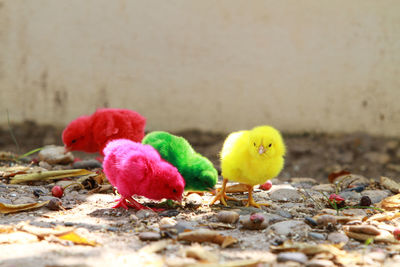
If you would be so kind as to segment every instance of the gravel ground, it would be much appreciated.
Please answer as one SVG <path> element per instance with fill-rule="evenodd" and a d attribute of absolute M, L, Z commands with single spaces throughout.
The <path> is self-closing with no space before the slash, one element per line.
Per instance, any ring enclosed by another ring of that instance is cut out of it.
<path fill-rule="evenodd" d="M 369 136 L 364 134 L 339 135 L 305 134 L 301 135 L 284 135 L 288 150 L 285 168 L 277 179 L 272 180 L 273 186 L 268 190 L 255 189 L 254 200 L 270 204 L 260 209 L 246 207 L 240 202 L 228 201 L 229 207 L 207 205 L 213 197 L 210 193 L 185 195 L 183 202 L 172 207 L 143 198 L 136 198 L 144 205 L 165 208 L 165 212 L 157 213 L 147 210 L 137 211 L 112 208 L 117 197 L 111 188 L 102 182 L 86 185 L 86 189 L 70 186 L 60 200 L 64 209 L 56 210 L 48 204 L 40 208 L 4 214 L 0 213 L 0 266 L 132 266 L 242 266 L 400 266 L 400 245 L 392 233 L 400 224 L 396 183 L 399 177 L 400 165 L 400 151 L 399 140 Z M 29 163 L 14 163 L 3 156 L 0 165 L 0 204 L 10 205 L 43 202 L 53 199 L 50 190 L 56 184 L 65 185 L 73 181 L 41 182 L 10 184 L 16 166 L 23 167 Z M 50 126 L 38 126 L 33 123 L 12 126 L 14 134 L 20 145 L 20 154 L 46 144 L 60 144 L 60 131 Z M 197 151 L 210 158 L 218 168 L 218 153 L 226 134 L 207 133 L 192 130 L 180 133 L 190 141 Z M 0 131 L 0 151 L 18 151 L 7 128 Z M 328 203 L 327 196 L 337 192 L 346 200 L 338 205 L 348 208 L 337 211 Z M 72 165 L 45 164 L 36 161 L 29 167 L 53 169 L 71 169 Z M 328 179 L 330 173 L 345 170 L 351 173 L 342 173 L 332 183 Z M 60 235 L 60 231 L 71 232 L 84 239 L 80 240 Z M 83 159 L 94 159 L 96 155 L 73 153 Z M 246 199 L 246 193 L 231 193 L 239 199 Z M 381 180 L 382 175 L 393 180 Z M 377 210 L 378 206 L 387 210 Z M 23 172 L 34 172 L 30 169 Z M 100 192 L 98 184 L 102 185 Z"/>

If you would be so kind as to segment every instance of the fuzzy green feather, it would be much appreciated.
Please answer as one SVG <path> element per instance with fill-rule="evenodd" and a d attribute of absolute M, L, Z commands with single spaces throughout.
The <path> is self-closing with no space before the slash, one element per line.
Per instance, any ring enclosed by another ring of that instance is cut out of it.
<path fill-rule="evenodd" d="M 155 131 L 146 135 L 142 141 L 143 144 L 147 144 L 152 146 L 160 153 L 161 157 L 176 167 L 185 180 L 186 183 L 185 188 L 186 191 L 210 191 L 216 184 L 218 177 L 218 173 L 211 161 L 194 151 L 194 150 L 186 139 L 161 131 Z"/>

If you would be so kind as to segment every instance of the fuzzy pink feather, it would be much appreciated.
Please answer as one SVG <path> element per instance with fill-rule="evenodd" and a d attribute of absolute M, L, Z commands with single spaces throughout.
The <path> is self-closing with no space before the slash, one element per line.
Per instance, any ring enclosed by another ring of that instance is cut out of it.
<path fill-rule="evenodd" d="M 183 178 L 176 168 L 161 158 L 159 154 L 152 146 L 134 142 L 126 139 L 117 139 L 108 143 L 103 152 L 105 156 L 103 164 L 104 173 L 112 185 L 117 188 L 121 198 L 115 207 L 125 207 L 130 206 L 139 209 L 145 208 L 132 198 L 133 195 L 140 195 L 155 200 L 168 199 L 181 200 L 185 182 Z"/>
<path fill-rule="evenodd" d="M 134 111 L 126 109 L 119 109 L 103 108 L 98 110 L 90 116 L 81 116 L 71 122 L 64 130 L 62 134 L 62 138 L 66 149 L 70 151 L 83 151 L 91 153 L 100 152 L 101 154 L 108 141 L 123 138 L 138 142 L 141 142 L 144 136 L 144 131 L 146 119 L 138 113 Z"/>

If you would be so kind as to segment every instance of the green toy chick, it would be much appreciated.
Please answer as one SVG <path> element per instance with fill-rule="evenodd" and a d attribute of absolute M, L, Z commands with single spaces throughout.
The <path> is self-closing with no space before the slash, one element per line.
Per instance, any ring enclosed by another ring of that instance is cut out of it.
<path fill-rule="evenodd" d="M 167 161 L 176 167 L 185 180 L 186 184 L 185 187 L 185 191 L 211 191 L 214 187 L 218 178 L 218 173 L 211 161 L 193 150 L 188 141 L 182 137 L 176 136 L 163 131 L 155 131 L 146 135 L 141 143 L 150 145 L 158 151 L 163 159 Z"/>

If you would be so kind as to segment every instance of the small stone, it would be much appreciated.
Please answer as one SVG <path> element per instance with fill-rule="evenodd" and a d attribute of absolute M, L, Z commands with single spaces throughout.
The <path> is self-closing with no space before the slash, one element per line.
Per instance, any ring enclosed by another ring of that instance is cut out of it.
<path fill-rule="evenodd" d="M 378 203 L 379 202 L 385 198 L 391 195 L 390 191 L 386 190 L 365 190 L 360 194 L 363 196 L 368 196 L 371 200 L 372 204 Z"/>
<path fill-rule="evenodd" d="M 139 239 L 142 241 L 156 241 L 160 239 L 161 239 L 161 235 L 159 233 L 151 232 L 143 232 L 139 234 Z"/>
<path fill-rule="evenodd" d="M 361 198 L 361 194 L 357 192 L 353 191 L 344 191 L 340 192 L 340 195 L 345 199 L 350 201 L 359 202 Z"/>
<path fill-rule="evenodd" d="M 298 202 L 302 200 L 302 198 L 298 192 L 294 189 L 289 189 L 283 188 L 281 189 L 280 189 L 273 191 L 270 195 L 271 200 L 276 201 L 283 201 Z"/>
<path fill-rule="evenodd" d="M 314 259 L 312 260 L 311 260 L 306 263 L 306 267 L 333 267 L 336 265 L 329 260 L 319 259 Z"/>
<path fill-rule="evenodd" d="M 172 210 L 173 209 L 169 210 L 165 210 L 159 213 L 159 216 L 162 217 L 173 217 L 179 215 L 180 212 L 176 210 Z"/>
<path fill-rule="evenodd" d="M 273 231 L 275 234 L 280 235 L 298 234 L 302 236 L 304 236 L 311 229 L 309 225 L 302 221 L 294 220 L 285 220 L 287 221 L 282 221 L 274 224 L 269 227 L 269 229 Z"/>
<path fill-rule="evenodd" d="M 220 222 L 232 224 L 237 222 L 239 218 L 239 214 L 237 212 L 231 211 L 221 211 L 217 214 L 217 218 Z"/>
<path fill-rule="evenodd" d="M 45 161 L 41 161 L 37 164 L 42 168 L 43 168 L 47 170 L 52 170 L 52 166 L 47 162 Z"/>
<path fill-rule="evenodd" d="M 348 236 L 346 234 L 338 232 L 333 232 L 328 235 L 327 240 L 328 240 L 333 243 L 336 244 L 342 243 L 347 244 L 347 243 L 349 240 Z"/>
<path fill-rule="evenodd" d="M 191 223 L 190 222 L 182 221 L 178 221 L 176 225 L 175 224 L 175 228 L 178 234 L 184 232 L 186 230 L 193 230 L 195 229 Z"/>
<path fill-rule="evenodd" d="M 310 217 L 306 217 L 304 218 L 306 223 L 313 227 L 318 226 L 317 222 L 312 218 Z"/>
<path fill-rule="evenodd" d="M 313 232 L 309 232 L 308 235 L 310 237 L 317 240 L 325 240 L 326 238 L 324 234 Z"/>
<path fill-rule="evenodd" d="M 142 209 L 136 212 L 136 214 L 137 218 L 141 220 L 147 218 L 152 217 L 156 217 L 157 215 L 158 214 L 154 211 L 150 209 Z"/>
<path fill-rule="evenodd" d="M 306 263 L 308 259 L 306 255 L 304 253 L 298 252 L 282 252 L 278 254 L 277 259 L 278 262 L 285 262 L 290 261 L 297 262 L 302 264 Z"/>
<path fill-rule="evenodd" d="M 138 218 L 135 214 L 131 214 L 129 217 L 129 221 L 135 223 L 139 220 Z"/>
<path fill-rule="evenodd" d="M 318 216 L 316 220 L 318 225 L 318 226 L 323 227 L 327 227 L 331 225 L 336 225 L 337 223 L 337 221 L 335 216 L 326 214 L 327 215 L 322 215 Z"/>
<path fill-rule="evenodd" d="M 59 198 L 55 198 L 53 197 L 48 203 L 46 206 L 48 209 L 56 211 L 61 210 L 63 210 L 62 203 L 60 199 Z"/>
<path fill-rule="evenodd" d="M 177 221 L 173 219 L 168 217 L 165 217 L 161 219 L 159 223 L 160 228 L 165 227 L 171 227 L 176 225 L 177 223 Z"/>
<path fill-rule="evenodd" d="M 328 193 L 334 193 L 336 190 L 335 185 L 331 184 L 319 184 L 321 185 L 316 185 L 311 188 L 312 190 L 316 191 L 320 191 Z"/>
<path fill-rule="evenodd" d="M 190 208 L 197 208 L 201 206 L 203 202 L 203 201 L 202 197 L 198 194 L 197 193 L 193 193 L 189 195 L 188 195 L 185 200 L 186 206 Z"/>
<path fill-rule="evenodd" d="M 281 209 L 278 209 L 275 213 L 280 216 L 286 218 L 291 219 L 293 216 L 292 215 L 289 211 Z"/>
<path fill-rule="evenodd" d="M 102 164 L 98 161 L 94 159 L 89 159 L 91 160 L 84 160 L 75 162 L 72 164 L 72 168 L 77 169 L 89 169 L 102 168 Z"/>
<path fill-rule="evenodd" d="M 53 165 L 56 164 L 68 164 L 73 162 L 74 158 L 71 152 L 66 152 L 63 146 L 59 146 L 49 145 L 50 146 L 46 146 L 39 152 L 38 156 L 40 161 L 44 161 L 48 163 Z"/>
<path fill-rule="evenodd" d="M 268 224 L 268 222 L 261 214 L 257 214 L 257 216 L 262 216 L 262 220 L 261 218 L 252 220 L 250 215 L 245 215 L 240 217 L 240 222 L 244 229 L 253 230 L 261 230 L 267 228 Z"/>

